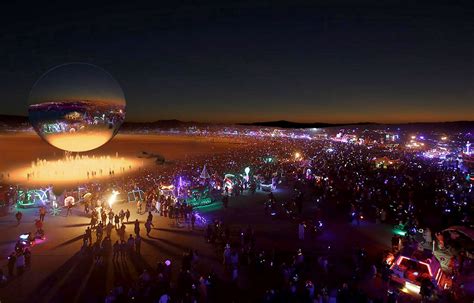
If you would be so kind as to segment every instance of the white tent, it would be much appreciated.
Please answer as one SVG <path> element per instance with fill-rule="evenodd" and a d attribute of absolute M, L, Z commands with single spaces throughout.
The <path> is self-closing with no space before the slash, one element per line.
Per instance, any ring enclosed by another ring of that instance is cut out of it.
<path fill-rule="evenodd" d="M 210 176 L 207 170 L 206 165 L 204 165 L 202 172 L 201 170 L 200 178 L 205 179 L 209 179 L 210 177 Z"/>

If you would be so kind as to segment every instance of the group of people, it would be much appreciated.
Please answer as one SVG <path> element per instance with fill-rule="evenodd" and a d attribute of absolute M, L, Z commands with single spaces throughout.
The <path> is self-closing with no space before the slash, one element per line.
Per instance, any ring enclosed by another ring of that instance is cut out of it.
<path fill-rule="evenodd" d="M 259 188 L 257 180 L 268 180 L 294 191 L 293 198 L 279 203 L 271 193 L 266 211 L 270 214 L 275 206 L 291 218 L 311 216 L 312 222 L 300 220 L 302 230 L 295 241 L 300 244 L 305 238 L 305 229 L 323 218 L 329 218 L 334 222 L 352 222 L 356 226 L 366 219 L 379 224 L 406 224 L 438 231 L 448 225 L 472 223 L 472 187 L 461 171 L 451 167 L 441 166 L 429 159 L 423 159 L 411 151 L 400 149 L 367 148 L 361 145 L 338 142 L 268 137 L 247 139 L 247 144 L 237 145 L 225 152 L 203 156 L 196 156 L 169 166 L 161 166 L 159 173 L 146 168 L 129 177 L 84 185 L 92 194 L 92 201 L 96 201 L 112 188 L 125 193 L 138 188 L 148 194 L 139 203 L 139 214 L 148 213 L 144 226 L 147 236 L 151 236 L 154 213 L 178 226 L 184 221 L 194 229 L 196 215 L 192 206 L 162 195 L 149 195 L 157 192 L 160 184 L 174 184 L 179 177 L 188 180 L 193 184 L 200 184 L 199 175 L 205 164 L 212 178 L 220 179 L 228 172 L 243 173 L 245 167 L 251 167 L 249 182 L 239 178 L 234 189 L 221 185 L 222 201 L 227 207 L 231 196 L 254 192 Z M 222 265 L 223 276 L 210 269 L 207 275 L 197 268 L 199 257 L 197 251 L 185 251 L 177 280 L 176 287 L 172 287 L 171 266 L 160 262 L 156 268 L 144 270 L 134 286 L 117 285 L 107 298 L 107 302 L 120 302 L 121 298 L 163 298 L 163 303 L 170 298 L 179 302 L 214 300 L 223 292 L 239 298 L 243 271 L 254 281 L 261 277 L 260 292 L 251 295 L 267 302 L 327 302 L 330 297 L 336 297 L 342 302 L 351 302 L 356 297 L 361 303 L 367 295 L 359 288 L 361 276 L 373 276 L 374 272 L 387 277 L 386 270 L 382 265 L 369 262 L 362 248 L 353 248 L 352 258 L 346 266 L 352 279 L 340 278 L 331 269 L 336 262 L 326 255 L 314 256 L 295 247 L 292 252 L 284 252 L 275 247 L 267 251 L 257 246 L 256 234 L 252 227 L 231 227 L 217 220 L 209 224 L 204 231 L 206 241 L 212 245 Z M 141 253 L 140 221 L 135 220 L 133 234 L 126 233 L 126 223 L 131 217 L 129 209 L 115 213 L 103 203 L 101 209 L 90 208 L 91 225 L 84 234 L 84 246 L 97 252 L 97 264 L 103 263 L 103 256 L 112 254 L 112 259 L 116 260 Z M 389 152 L 390 157 L 400 159 L 398 166 L 382 169 L 375 166 L 373 159 Z M 111 242 L 113 229 L 117 230 L 118 240 Z M 92 243 L 92 231 L 96 232 L 96 242 Z M 320 272 L 320 278 L 315 278 L 314 271 Z M 336 280 L 332 285 L 328 285 L 328 279 Z M 206 184 L 213 186 L 211 179 Z M 308 209 L 314 212 L 308 216 Z M 177 259 L 168 263 L 176 264 Z"/>

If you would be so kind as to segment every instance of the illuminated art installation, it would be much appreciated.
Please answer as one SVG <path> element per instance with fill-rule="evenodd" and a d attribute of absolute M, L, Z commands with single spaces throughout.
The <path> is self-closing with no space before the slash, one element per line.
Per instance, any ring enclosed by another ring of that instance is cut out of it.
<path fill-rule="evenodd" d="M 135 189 L 127 193 L 128 202 L 131 202 L 144 201 L 144 197 L 145 195 L 144 191 L 140 189 Z"/>
<path fill-rule="evenodd" d="M 64 184 L 104 179 L 130 173 L 141 167 L 142 161 L 135 158 L 121 157 L 117 154 L 114 156 L 86 156 L 82 155 L 70 156 L 57 160 L 52 160 L 38 159 L 30 164 L 32 165 L 17 168 L 11 171 L 10 176 L 11 181 L 21 183 L 27 183 L 31 185 Z"/>
<path fill-rule="evenodd" d="M 122 89 L 109 73 L 94 65 L 81 63 L 71 63 L 58 66 L 48 71 L 35 83 L 30 94 L 28 102 L 29 120 L 38 135 L 50 144 L 65 151 L 80 152 L 96 149 L 111 140 L 117 133 L 125 118 L 125 110 L 126 102 Z"/>

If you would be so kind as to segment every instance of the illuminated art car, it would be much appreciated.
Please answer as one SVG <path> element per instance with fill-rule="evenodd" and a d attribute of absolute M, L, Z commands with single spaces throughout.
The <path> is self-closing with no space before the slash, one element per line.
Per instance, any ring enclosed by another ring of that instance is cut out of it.
<path fill-rule="evenodd" d="M 419 294 L 421 286 L 424 280 L 429 280 L 432 284 L 432 285 L 438 289 L 449 289 L 452 283 L 451 279 L 442 271 L 440 263 L 431 252 L 415 250 L 412 254 L 402 253 L 396 257 L 391 267 L 392 272 L 391 279 L 394 282 L 401 285 L 405 291 Z"/>

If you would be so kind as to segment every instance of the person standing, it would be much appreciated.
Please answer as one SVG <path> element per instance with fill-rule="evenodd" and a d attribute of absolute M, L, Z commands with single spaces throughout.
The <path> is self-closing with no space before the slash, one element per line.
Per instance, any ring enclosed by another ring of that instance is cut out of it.
<path fill-rule="evenodd" d="M 46 208 L 43 206 L 41 206 L 39 211 L 40 217 L 40 221 L 43 222 L 44 222 L 44 220 L 46 213 Z"/>
<path fill-rule="evenodd" d="M 119 213 L 120 223 L 122 224 L 125 218 L 125 213 L 122 208 Z"/>
<path fill-rule="evenodd" d="M 305 223 L 304 221 L 302 222 L 298 225 L 298 236 L 299 240 L 304 240 L 305 228 Z"/>
<path fill-rule="evenodd" d="M 113 225 L 114 223 L 114 214 L 112 210 L 113 209 L 111 209 L 108 215 L 109 219 L 109 223 L 110 221 Z"/>
<path fill-rule="evenodd" d="M 138 219 L 136 219 L 134 225 L 134 231 L 136 235 L 139 235 L 140 231 L 140 227 Z"/>
<path fill-rule="evenodd" d="M 72 216 L 72 207 L 73 207 L 72 203 L 68 203 L 67 208 L 67 212 L 66 216 L 67 218 L 70 213 Z"/>
<path fill-rule="evenodd" d="M 37 234 L 42 232 L 43 222 L 44 221 L 39 220 L 35 220 L 35 226 L 37 230 L 36 231 Z"/>
<path fill-rule="evenodd" d="M 142 209 L 142 203 L 140 199 L 138 200 L 137 201 L 137 212 L 140 216 Z"/>
<path fill-rule="evenodd" d="M 115 224 L 115 228 L 118 229 L 120 228 L 120 219 L 118 215 L 115 215 L 114 220 Z"/>
<path fill-rule="evenodd" d="M 106 233 L 107 237 L 111 238 L 109 237 L 111 237 L 111 233 L 114 227 L 113 226 L 110 222 L 109 223 L 108 222 L 106 226 L 105 230 L 106 228 Z"/>
<path fill-rule="evenodd" d="M 90 227 L 87 227 L 85 231 L 85 234 L 88 241 L 88 244 L 91 245 L 92 243 L 92 235 Z"/>
<path fill-rule="evenodd" d="M 122 224 L 119 230 L 120 241 L 121 240 L 123 242 L 125 242 L 125 232 L 126 226 L 123 224 Z"/>
<path fill-rule="evenodd" d="M 101 213 L 101 217 L 103 224 L 106 224 L 107 219 L 107 215 L 105 211 L 102 211 Z"/>
<path fill-rule="evenodd" d="M 160 199 L 157 199 L 155 206 L 156 213 L 159 214 L 161 213 L 161 204 Z"/>
<path fill-rule="evenodd" d="M 102 241 L 103 231 L 103 226 L 102 222 L 100 222 L 97 227 L 96 230 L 96 237 L 98 242 L 101 242 Z"/>

